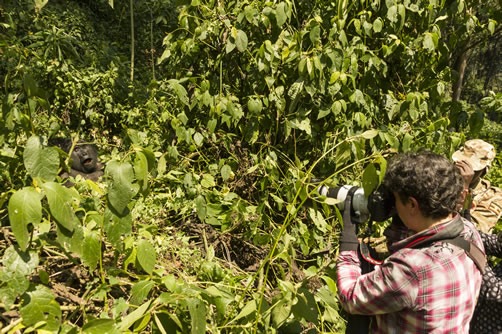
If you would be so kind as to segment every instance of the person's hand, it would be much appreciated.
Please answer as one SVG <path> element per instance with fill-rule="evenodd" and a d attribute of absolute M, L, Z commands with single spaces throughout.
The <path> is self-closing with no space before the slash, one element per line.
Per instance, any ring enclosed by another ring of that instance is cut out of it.
<path fill-rule="evenodd" d="M 469 189 L 474 176 L 474 171 L 472 167 L 469 162 L 465 160 L 463 160 L 455 162 L 455 164 L 459 170 L 463 178 L 464 182 L 464 189 Z"/>
<path fill-rule="evenodd" d="M 340 236 L 340 246 L 339 251 L 348 251 L 357 250 L 359 245 L 359 241 L 357 237 L 357 224 L 353 223 L 351 217 L 351 198 L 347 198 L 345 204 L 346 209 L 343 213 L 343 229 Z"/>

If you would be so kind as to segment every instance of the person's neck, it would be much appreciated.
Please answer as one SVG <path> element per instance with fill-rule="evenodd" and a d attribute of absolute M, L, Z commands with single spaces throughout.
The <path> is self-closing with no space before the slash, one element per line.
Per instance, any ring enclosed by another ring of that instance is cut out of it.
<path fill-rule="evenodd" d="M 422 231 L 433 227 L 439 225 L 446 223 L 450 221 L 454 218 L 456 214 L 454 213 L 450 213 L 449 215 L 443 218 L 436 218 L 424 217 L 424 223 L 422 224 L 423 228 L 419 231 L 415 232 L 418 233 Z"/>

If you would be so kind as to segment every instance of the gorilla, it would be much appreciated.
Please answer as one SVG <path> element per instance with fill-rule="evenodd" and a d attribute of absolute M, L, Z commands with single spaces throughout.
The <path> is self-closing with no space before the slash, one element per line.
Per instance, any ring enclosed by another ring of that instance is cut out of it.
<path fill-rule="evenodd" d="M 71 167 L 68 172 L 63 171 L 60 175 L 64 180 L 70 176 L 73 177 L 80 175 L 84 178 L 96 181 L 103 175 L 103 166 L 98 160 L 98 153 L 97 148 L 95 145 L 87 143 L 81 140 L 78 141 L 70 155 Z M 69 154 L 73 141 L 69 138 L 51 138 L 48 143 L 51 146 L 55 146 L 61 149 L 67 154 Z"/>

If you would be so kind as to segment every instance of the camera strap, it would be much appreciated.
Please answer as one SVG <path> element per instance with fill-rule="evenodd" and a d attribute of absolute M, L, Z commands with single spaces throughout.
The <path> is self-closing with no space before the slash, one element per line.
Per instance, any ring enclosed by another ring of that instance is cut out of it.
<path fill-rule="evenodd" d="M 365 315 L 353 314 L 349 314 L 347 321 L 346 329 L 345 334 L 362 334 L 369 333 L 370 326 L 373 316 Z M 343 219 L 344 225 L 350 224 L 354 224 L 352 217 L 353 213 L 352 206 L 352 197 L 358 187 L 352 187 L 348 192 L 344 202 Z M 367 273 L 373 270 L 372 265 L 367 262 L 361 262 L 361 268 L 363 273 Z M 359 242 L 358 253 L 361 258 L 362 255 L 360 250 L 361 248 L 361 242 Z"/>
<path fill-rule="evenodd" d="M 435 240 L 429 243 L 421 244 L 413 248 L 421 248 L 429 246 L 437 242 L 445 242 L 456 246 L 463 249 L 468 256 L 476 265 L 482 274 L 484 273 L 487 260 L 484 252 L 478 247 L 473 243 L 468 241 L 459 234 L 457 237 L 449 239 L 443 239 Z"/>
<path fill-rule="evenodd" d="M 433 242 L 419 245 L 412 248 L 423 248 L 431 245 L 436 242 L 445 242 L 456 246 L 464 250 L 469 257 L 477 266 L 481 273 L 484 273 L 487 260 L 485 255 L 483 251 L 473 243 L 466 240 L 466 239 L 459 235 L 457 237 L 449 239 L 444 239 L 436 240 Z M 368 244 L 364 242 L 360 242 L 359 248 L 360 254 L 363 260 L 373 265 L 379 265 L 384 261 L 377 260 L 372 257 L 371 252 L 371 248 Z"/>

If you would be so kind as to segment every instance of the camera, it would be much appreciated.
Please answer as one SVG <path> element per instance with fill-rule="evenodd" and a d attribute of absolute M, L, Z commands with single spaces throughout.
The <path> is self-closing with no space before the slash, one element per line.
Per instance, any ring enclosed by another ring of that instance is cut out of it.
<path fill-rule="evenodd" d="M 395 200 L 392 192 L 382 185 L 378 187 L 367 196 L 364 192 L 364 189 L 360 187 L 345 185 L 334 187 L 330 187 L 323 185 L 318 188 L 318 193 L 323 196 L 337 199 L 338 201 L 336 205 L 342 211 L 349 209 L 351 210 L 351 218 L 354 223 L 361 223 L 370 219 L 377 222 L 382 222 L 390 218 L 395 212 Z M 351 208 L 345 208 L 346 202 L 351 204 Z M 346 199 L 350 197 L 351 201 L 347 202 Z"/>

